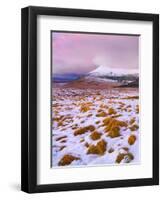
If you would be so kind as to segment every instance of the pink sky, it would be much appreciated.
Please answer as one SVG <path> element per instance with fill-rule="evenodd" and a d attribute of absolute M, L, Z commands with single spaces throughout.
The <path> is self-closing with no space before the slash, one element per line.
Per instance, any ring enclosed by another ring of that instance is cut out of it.
<path fill-rule="evenodd" d="M 138 69 L 138 62 L 139 36 L 112 35 L 92 34 L 71 33 L 53 32 L 52 35 L 52 66 L 53 74 L 56 73 L 87 73 L 97 68 L 98 66 L 103 65 L 110 68 L 117 68 L 134 69 Z"/>

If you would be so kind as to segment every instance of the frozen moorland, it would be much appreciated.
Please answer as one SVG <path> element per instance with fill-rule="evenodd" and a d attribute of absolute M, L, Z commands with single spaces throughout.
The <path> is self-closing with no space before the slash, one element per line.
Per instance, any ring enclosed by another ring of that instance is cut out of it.
<path fill-rule="evenodd" d="M 52 167 L 61 166 L 75 166 L 94 165 L 115 164 L 138 163 L 140 158 L 139 145 L 140 145 L 139 124 L 139 94 L 137 88 L 124 88 L 102 89 L 87 88 L 82 89 L 78 88 L 68 88 L 60 86 L 61 87 L 53 87 L 52 104 Z"/>

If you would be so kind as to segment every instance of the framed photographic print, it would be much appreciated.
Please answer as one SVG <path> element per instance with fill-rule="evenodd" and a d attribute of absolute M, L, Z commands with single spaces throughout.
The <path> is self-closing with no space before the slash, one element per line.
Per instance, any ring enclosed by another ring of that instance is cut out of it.
<path fill-rule="evenodd" d="M 21 158 L 22 168 L 22 190 L 29 193 L 74 190 L 153 185 L 159 185 L 159 18 L 158 14 L 131 13 L 93 10 L 70 9 L 60 8 L 36 7 L 31 6 L 22 9 L 22 138 L 22 154 Z"/>

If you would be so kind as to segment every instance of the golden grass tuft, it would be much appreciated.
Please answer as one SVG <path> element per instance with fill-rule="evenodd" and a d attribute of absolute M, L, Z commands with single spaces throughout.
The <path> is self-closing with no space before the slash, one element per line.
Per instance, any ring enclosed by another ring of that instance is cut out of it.
<path fill-rule="evenodd" d="M 112 120 L 112 118 L 110 117 L 108 117 L 103 120 L 103 125 L 108 125 Z"/>
<path fill-rule="evenodd" d="M 116 163 L 120 163 L 124 158 L 125 154 L 121 154 L 123 153 L 119 154 L 118 155 L 116 159 Z"/>
<path fill-rule="evenodd" d="M 116 114 L 118 115 L 113 115 L 112 118 L 117 118 L 122 116 L 122 114 Z"/>
<path fill-rule="evenodd" d="M 116 110 L 112 108 L 109 108 L 108 113 L 110 115 L 112 115 L 115 114 L 113 115 L 117 114 Z"/>
<path fill-rule="evenodd" d="M 60 160 L 58 164 L 59 166 L 63 166 L 71 164 L 71 162 L 75 160 L 79 160 L 81 158 L 77 157 L 76 157 L 72 155 L 67 154 L 63 156 L 61 160 Z"/>
<path fill-rule="evenodd" d="M 112 138 L 119 137 L 120 135 L 120 128 L 118 127 L 113 127 L 109 133 L 108 132 L 108 136 L 110 136 Z"/>
<path fill-rule="evenodd" d="M 76 135 L 80 135 L 83 134 L 87 131 L 85 127 L 82 127 L 78 129 L 74 132 L 75 137 Z"/>
<path fill-rule="evenodd" d="M 70 123 L 73 122 L 72 116 L 61 116 L 57 118 L 55 118 L 55 121 L 59 122 L 58 123 L 58 127 L 63 126 L 67 125 L 66 124 L 66 123 Z"/>
<path fill-rule="evenodd" d="M 135 118 L 134 117 L 132 118 L 131 119 L 129 123 L 131 126 L 134 122 L 135 124 Z"/>
<path fill-rule="evenodd" d="M 90 106 L 86 105 L 82 105 L 80 109 L 81 112 L 86 112 L 90 110 Z"/>
<path fill-rule="evenodd" d="M 117 120 L 117 124 L 121 127 L 127 127 L 128 125 L 125 121 L 121 121 Z"/>
<path fill-rule="evenodd" d="M 60 116 L 58 117 L 54 117 L 53 120 L 58 122 L 63 119 L 64 116 Z"/>
<path fill-rule="evenodd" d="M 101 138 L 101 133 L 100 133 L 96 131 L 95 131 L 91 133 L 90 138 L 93 140 L 97 140 Z"/>
<path fill-rule="evenodd" d="M 136 124 L 135 124 L 131 126 L 130 129 L 131 131 L 135 131 L 140 128 L 139 127 L 137 124 Z"/>
<path fill-rule="evenodd" d="M 81 103 L 80 106 L 81 106 L 80 109 L 81 112 L 85 112 L 89 111 L 91 106 L 92 106 L 92 102 L 87 102 L 85 103 Z"/>
<path fill-rule="evenodd" d="M 59 121 L 58 123 L 58 127 L 61 126 L 63 126 L 63 121 Z"/>
<path fill-rule="evenodd" d="M 107 144 L 105 140 L 103 140 L 99 141 L 96 145 L 90 145 L 88 149 L 87 154 L 94 154 L 103 155 L 105 153 Z"/>
<path fill-rule="evenodd" d="M 128 139 L 128 143 L 131 145 L 133 145 L 134 144 L 136 140 L 136 136 L 134 135 L 130 135 Z"/>
<path fill-rule="evenodd" d="M 133 154 L 129 153 L 119 153 L 117 157 L 115 162 L 119 164 L 119 162 L 120 164 L 122 160 L 125 159 L 125 163 L 127 163 L 132 162 L 130 161 L 134 159 L 134 158 Z"/>
<path fill-rule="evenodd" d="M 88 125 L 90 126 L 87 126 L 87 129 L 90 131 L 94 131 L 95 129 L 96 128 L 92 125 Z"/>
<path fill-rule="evenodd" d="M 86 112 L 90 110 L 90 106 L 86 104 L 82 104 L 80 108 L 81 113 L 82 112 Z"/>
<path fill-rule="evenodd" d="M 121 121 L 111 117 L 108 117 L 104 119 L 103 122 L 103 126 L 105 126 L 105 130 L 104 128 L 105 132 L 109 133 L 108 134 L 108 136 L 112 137 L 110 138 L 119 137 L 120 135 L 120 127 L 127 127 L 127 123 L 123 121 Z"/>
<path fill-rule="evenodd" d="M 107 113 L 103 111 L 104 112 L 101 112 L 97 114 L 96 113 L 96 117 L 106 117 L 107 115 Z"/>
<path fill-rule="evenodd" d="M 76 130 L 75 130 L 74 134 L 75 136 L 79 135 L 84 134 L 89 131 L 91 131 L 91 132 L 95 130 L 95 127 L 93 125 L 89 125 L 89 126 L 79 128 Z"/>

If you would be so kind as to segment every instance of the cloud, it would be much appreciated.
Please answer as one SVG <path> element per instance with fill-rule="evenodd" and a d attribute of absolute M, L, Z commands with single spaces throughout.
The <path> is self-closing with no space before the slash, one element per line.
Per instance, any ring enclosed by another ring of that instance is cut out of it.
<path fill-rule="evenodd" d="M 138 68 L 138 59 L 139 37 L 137 36 L 112 35 L 92 34 L 70 33 L 53 32 L 52 39 L 52 63 L 53 73 L 87 73 L 94 69 L 98 66 L 103 65 L 107 66 L 110 68 L 117 68 L 134 69 Z"/>

